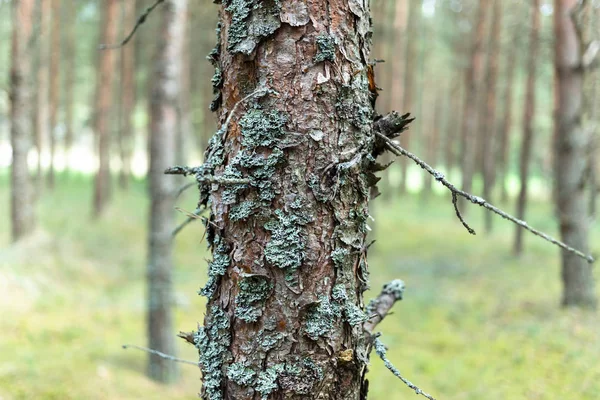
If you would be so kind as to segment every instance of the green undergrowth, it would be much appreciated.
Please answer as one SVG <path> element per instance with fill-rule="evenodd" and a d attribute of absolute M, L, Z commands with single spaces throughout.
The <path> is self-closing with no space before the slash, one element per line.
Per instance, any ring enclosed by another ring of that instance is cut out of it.
<path fill-rule="evenodd" d="M 519 260 L 510 254 L 514 227 L 499 218 L 494 218 L 494 232 L 487 236 L 483 231 L 482 210 L 472 205 L 466 217 L 479 234 L 471 237 L 455 218 L 449 196 L 433 196 L 426 205 L 417 195 L 386 202 L 377 199 L 372 210 L 375 243 L 369 252 L 372 291 L 367 293 L 367 301 L 388 281 L 399 278 L 407 282 L 404 298 L 378 328 L 383 334 L 381 339 L 389 348 L 388 357 L 406 377 L 438 399 L 595 399 L 600 391 L 600 320 L 596 314 L 558 308 L 560 293 L 558 250 L 538 238 L 526 234 L 526 251 Z M 0 177 L 0 399 L 195 399 L 200 389 L 198 368 L 182 365 L 180 383 L 170 386 L 157 385 L 145 377 L 146 354 L 132 349 L 123 351 L 121 344 L 146 345 L 144 321 L 147 200 L 145 183 L 135 182 L 126 194 L 115 187 L 112 204 L 101 221 L 91 222 L 92 181 L 83 177 L 60 176 L 56 191 L 44 193 L 38 208 L 42 227 L 29 239 L 13 247 L 9 243 L 9 188 L 6 173 Z M 176 240 L 174 284 L 176 291 L 176 330 L 192 330 L 204 317 L 204 298 L 196 292 L 206 284 L 206 253 L 199 222 L 185 227 Z M 416 396 L 398 380 L 373 356 L 369 375 L 370 399 L 404 399 Z M 555 234 L 551 205 L 536 202 L 530 209 L 529 223 Z M 197 350 L 180 339 L 178 356 L 196 361 Z M 191 212 L 197 199 L 192 188 L 177 203 Z M 595 227 L 593 244 L 598 242 L 599 232 Z"/>

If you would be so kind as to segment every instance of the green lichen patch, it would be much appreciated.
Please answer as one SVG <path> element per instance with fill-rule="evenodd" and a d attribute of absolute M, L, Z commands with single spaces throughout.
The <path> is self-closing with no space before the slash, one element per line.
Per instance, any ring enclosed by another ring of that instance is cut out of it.
<path fill-rule="evenodd" d="M 331 257 L 333 261 L 335 266 L 340 269 L 348 266 L 349 264 L 350 259 L 349 258 L 350 252 L 347 248 L 338 247 L 331 253 Z"/>
<path fill-rule="evenodd" d="M 346 289 L 343 284 L 338 284 L 333 287 L 332 293 L 332 297 L 334 301 L 338 304 L 343 313 L 344 318 L 348 324 L 352 326 L 356 326 L 365 322 L 367 318 L 364 312 L 355 304 L 352 301 L 347 294 Z"/>
<path fill-rule="evenodd" d="M 223 76 L 220 68 L 216 66 L 215 71 L 215 72 L 212 78 L 211 77 L 211 81 L 213 88 L 218 89 L 222 87 L 223 81 Z"/>
<path fill-rule="evenodd" d="M 253 108 L 244 114 L 238 123 L 241 127 L 242 139 L 242 145 L 249 150 L 253 150 L 259 147 L 273 147 L 285 134 L 285 125 L 287 121 L 287 117 L 282 113 L 275 110 L 265 111 L 260 108 Z"/>
<path fill-rule="evenodd" d="M 281 25 L 279 17 L 280 5 L 278 0 L 230 0 L 225 3 L 226 7 L 225 10 L 231 14 L 231 22 L 227 34 L 228 50 L 234 53 L 241 53 L 249 55 L 260 41 L 274 33 Z"/>
<path fill-rule="evenodd" d="M 333 328 L 333 323 L 339 315 L 339 306 L 336 304 L 331 302 L 327 296 L 321 296 L 316 304 L 312 305 L 307 314 L 304 323 L 304 331 L 311 340 L 318 340 L 320 337 L 327 336 Z"/>
<path fill-rule="evenodd" d="M 230 325 L 229 319 L 226 314 L 220 307 L 213 305 L 209 310 L 206 320 L 206 327 L 201 327 L 196 334 L 194 340 L 199 351 L 200 357 L 199 363 L 203 376 L 203 389 L 206 397 L 210 400 L 220 400 L 223 398 L 222 393 L 222 382 L 224 375 L 224 364 L 231 360 L 231 355 L 228 350 L 231 340 L 229 329 Z"/>
<path fill-rule="evenodd" d="M 335 61 L 335 44 L 334 40 L 331 36 L 327 35 L 320 35 L 316 37 L 317 52 L 314 58 L 314 62 L 318 63 L 326 60 L 331 62 Z"/>
<path fill-rule="evenodd" d="M 306 395 L 310 394 L 314 386 L 323 379 L 323 369 L 315 363 L 311 358 L 298 359 L 298 357 L 294 357 L 294 360 L 286 362 L 284 371 L 280 373 L 278 380 L 280 386 L 283 390 L 293 392 L 299 395 Z"/>
<path fill-rule="evenodd" d="M 251 386 L 254 382 L 257 375 L 255 371 L 243 363 L 232 363 L 227 370 L 227 377 L 240 386 Z"/>
<path fill-rule="evenodd" d="M 208 270 L 208 274 L 209 276 L 208 281 L 205 287 L 201 289 L 200 294 L 209 298 L 211 298 L 215 291 L 219 277 L 224 275 L 230 264 L 231 259 L 228 253 L 229 247 L 220 236 L 216 235 L 213 241 L 214 250 L 213 253 L 213 260 L 209 263 Z"/>
<path fill-rule="evenodd" d="M 241 279 L 238 284 L 239 288 L 239 291 L 235 299 L 235 316 L 240 319 L 246 322 L 256 322 L 262 314 L 264 302 L 270 294 L 272 286 L 268 281 L 266 277 L 260 276 L 249 276 Z"/>
<path fill-rule="evenodd" d="M 277 379 L 280 373 L 283 372 L 285 367 L 283 363 L 272 366 L 263 371 L 259 372 L 254 389 L 262 395 L 262 399 L 266 399 L 270 393 L 278 388 Z"/>
<path fill-rule="evenodd" d="M 269 332 L 263 331 L 260 336 L 260 340 L 259 342 L 261 347 L 264 351 L 268 351 L 275 347 L 285 336 L 280 332 Z"/>
<path fill-rule="evenodd" d="M 229 215 L 230 221 L 240 221 L 245 220 L 251 215 L 258 205 L 257 202 L 251 200 L 247 200 L 233 206 L 230 211 Z"/>
<path fill-rule="evenodd" d="M 308 222 L 304 218 L 292 214 L 286 214 L 280 210 L 275 211 L 277 218 L 270 221 L 265 224 L 265 228 L 271 232 L 271 237 L 265 248 L 265 257 L 268 262 L 277 267 L 283 269 L 296 270 L 301 266 L 305 256 L 306 236 L 305 232 L 302 226 Z"/>

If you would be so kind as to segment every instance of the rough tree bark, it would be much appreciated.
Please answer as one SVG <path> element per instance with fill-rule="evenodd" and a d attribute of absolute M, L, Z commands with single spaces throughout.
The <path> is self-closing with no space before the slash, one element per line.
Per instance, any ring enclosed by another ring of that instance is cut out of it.
<path fill-rule="evenodd" d="M 148 308 L 148 318 L 147 323 L 149 347 L 167 354 L 175 354 L 172 314 L 173 295 L 171 277 L 173 267 L 172 252 L 172 233 L 174 226 L 173 208 L 176 188 L 173 179 L 165 179 L 163 171 L 174 164 L 176 148 L 176 137 L 178 126 L 178 102 L 180 89 L 181 55 L 183 47 L 183 20 L 185 16 L 187 0 L 167 0 L 162 11 L 162 22 L 154 63 L 155 67 L 152 80 L 152 88 L 150 100 L 150 164 L 149 175 L 151 206 L 149 213 Z M 166 383 L 174 381 L 177 376 L 176 364 L 155 355 L 150 355 L 148 369 L 148 374 L 152 379 Z"/>
<path fill-rule="evenodd" d="M 30 74 L 32 53 L 31 48 L 35 0 L 12 0 L 12 16 L 13 26 L 11 52 L 10 94 L 11 141 L 12 151 L 11 184 L 11 218 L 12 238 L 15 242 L 30 233 L 34 226 L 34 211 L 32 201 L 32 188 L 27 160 L 28 153 L 31 147 L 30 102 Z"/>
<path fill-rule="evenodd" d="M 136 100 L 136 85 L 134 71 L 135 73 L 135 48 L 132 44 L 122 49 L 121 62 L 121 94 L 122 108 L 120 126 L 119 143 L 119 147 L 121 163 L 121 168 L 119 176 L 119 185 L 124 190 L 128 189 L 131 172 L 131 164 L 134 142 L 134 135 L 132 121 Z M 134 26 L 136 22 L 136 0 L 129 0 L 122 3 L 123 11 L 123 25 L 126 32 Z"/>
<path fill-rule="evenodd" d="M 115 66 L 115 52 L 110 50 L 102 50 L 100 54 L 96 87 L 96 97 L 94 111 L 94 123 L 96 139 L 98 150 L 98 168 L 95 179 L 93 215 L 96 219 L 102 214 L 109 200 L 110 192 L 110 119 L 112 98 L 111 94 L 113 85 Z M 118 0 L 106 0 L 105 5 L 102 10 L 100 44 L 112 44 L 116 42 L 118 14 Z"/>
<path fill-rule="evenodd" d="M 47 174 L 47 184 L 50 189 L 53 189 L 55 184 L 55 163 L 56 141 L 59 100 L 60 76 L 60 50 L 61 46 L 60 39 L 61 16 L 60 9 L 60 0 L 52 0 L 51 5 L 52 22 L 51 26 L 50 61 L 50 66 L 49 71 L 50 75 L 49 98 L 49 143 L 50 157 L 49 168 Z"/>
<path fill-rule="evenodd" d="M 478 126 L 477 109 L 479 93 L 483 71 L 484 51 L 483 43 L 485 36 L 485 24 L 490 2 L 488 1 L 482 1 L 478 3 L 475 29 L 472 35 L 472 40 L 470 62 L 466 70 L 465 81 L 466 90 L 462 125 L 461 148 L 462 191 L 471 192 L 476 156 L 477 130 Z M 460 203 L 462 212 L 465 214 L 469 207 L 465 207 L 466 202 L 461 198 Z"/>
<path fill-rule="evenodd" d="M 583 251 L 588 251 L 588 219 L 585 194 L 588 136 L 582 126 L 583 83 L 582 46 L 578 30 L 571 15 L 578 0 L 555 0 L 554 7 L 555 51 L 555 69 L 556 99 L 554 144 L 555 196 L 557 214 L 560 224 L 561 237 L 564 242 Z M 591 265 L 569 253 L 562 251 L 563 305 L 595 308 L 597 304 Z"/>
<path fill-rule="evenodd" d="M 214 254 L 209 266 L 209 281 L 201 291 L 208 299 L 205 323 L 193 336 L 199 350 L 204 399 L 365 399 L 367 390 L 365 374 L 372 337 L 363 326 L 367 315 L 374 315 L 372 308 L 363 313 L 363 292 L 367 289 L 366 239 L 369 199 L 375 180 L 373 158 L 381 154 L 373 132 L 373 94 L 369 89 L 368 68 L 370 40 L 369 7 L 361 0 L 301 2 L 294 0 L 271 1 L 243 0 L 222 1 L 219 41 L 211 55 L 216 71 L 212 81 L 219 94 L 212 107 L 218 112 L 221 127 L 211 139 L 204 166 L 192 169 L 173 169 L 182 173 L 195 173 L 201 191 L 199 208 L 208 207 L 211 213 L 206 222 L 206 238 Z M 374 123 L 385 126 L 385 116 Z M 394 113 L 395 127 L 401 117 Z"/>
<path fill-rule="evenodd" d="M 513 26 L 513 34 L 512 39 L 508 46 L 507 53 L 505 72 L 505 87 L 503 96 L 503 116 L 501 120 L 498 134 L 500 143 L 498 154 L 498 158 L 501 192 L 501 201 L 506 203 L 508 201 L 507 178 L 509 161 L 510 139 L 510 135 L 512 127 L 512 112 L 514 80 L 517 60 L 517 48 L 516 43 L 520 35 L 518 28 Z"/>
<path fill-rule="evenodd" d="M 66 68 L 65 75 L 65 102 L 64 106 L 65 112 L 65 136 L 64 143 L 65 155 L 67 162 L 67 168 L 70 168 L 71 151 L 74 139 L 74 95 L 76 72 L 76 59 L 77 55 L 76 46 L 76 36 L 77 6 L 74 0 L 66 4 L 67 22 L 67 33 L 65 37 L 66 42 L 65 47 Z"/>
<path fill-rule="evenodd" d="M 35 105 L 36 109 L 34 126 L 35 134 L 35 145 L 37 152 L 36 191 L 36 196 L 39 197 L 43 188 L 42 164 L 44 141 L 48 138 L 49 118 L 49 112 L 48 108 L 49 100 L 49 75 L 50 53 L 50 41 L 49 36 L 50 30 L 51 0 L 40 0 L 40 22 L 38 44 L 37 44 L 39 55 L 37 67 L 37 76 L 35 100 Z"/>
<path fill-rule="evenodd" d="M 525 108 L 523 116 L 523 137 L 521 145 L 520 160 L 520 180 L 521 186 L 517 204 L 516 217 L 523 220 L 525 213 L 527 198 L 531 152 L 533 145 L 533 140 L 535 116 L 535 88 L 537 69 L 537 57 L 539 46 L 540 13 L 539 6 L 539 0 L 533 0 L 531 7 L 531 22 L 530 39 L 528 55 L 527 74 L 527 79 L 525 95 Z M 523 230 L 517 226 L 516 228 L 514 245 L 513 250 L 516 255 L 521 254 L 523 249 Z"/>
<path fill-rule="evenodd" d="M 492 201 L 492 194 L 496 179 L 496 158 L 494 157 L 496 146 L 496 92 L 498 69 L 498 56 L 500 52 L 500 36 L 502 16 L 501 0 L 494 0 L 491 17 L 492 21 L 489 44 L 488 54 L 489 54 L 486 74 L 485 129 L 481 131 L 482 141 L 482 160 L 483 190 L 483 196 L 487 201 Z M 492 213 L 484 211 L 485 230 L 489 233 L 492 229 Z"/>
<path fill-rule="evenodd" d="M 414 38 L 407 36 L 405 50 L 406 48 L 404 78 L 404 90 L 403 109 L 409 112 L 414 112 L 414 96 L 415 66 L 417 59 L 416 45 L 419 41 Z M 418 31 L 421 23 L 421 10 L 422 0 L 407 0 L 409 9 L 408 18 L 408 27 L 407 31 L 412 35 Z M 400 159 L 401 169 L 400 193 L 405 193 L 407 189 L 408 167 L 408 161 L 405 156 Z M 410 150 L 410 143 L 411 135 L 406 131 L 401 138 L 401 143 L 404 148 Z"/>

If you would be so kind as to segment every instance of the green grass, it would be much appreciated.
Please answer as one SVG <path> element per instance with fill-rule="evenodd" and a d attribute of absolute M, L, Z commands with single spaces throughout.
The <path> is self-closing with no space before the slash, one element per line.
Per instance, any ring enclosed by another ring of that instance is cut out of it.
<path fill-rule="evenodd" d="M 456 219 L 448 196 L 432 198 L 426 205 L 416 195 L 386 204 L 379 200 L 374 203 L 374 236 L 378 239 L 370 254 L 372 292 L 367 297 L 374 296 L 384 282 L 400 277 L 408 283 L 405 298 L 379 327 L 383 342 L 389 346 L 389 357 L 406 377 L 440 399 L 597 399 L 600 392 L 600 320 L 596 314 L 558 308 L 560 293 L 558 250 L 536 237 L 526 235 L 526 252 L 519 260 L 510 255 L 514 227 L 496 217 L 493 235 L 470 236 Z M 199 371 L 192 366 L 181 365 L 182 377 L 177 385 L 161 386 L 145 378 L 146 353 L 120 348 L 123 343 L 146 345 L 144 320 L 147 199 L 145 185 L 138 181 L 127 194 L 115 190 L 113 202 L 102 221 L 90 221 L 91 181 L 82 177 L 60 177 L 56 192 L 44 194 L 39 206 L 41 226 L 33 237 L 15 246 L 9 246 L 8 189 L 6 174 L 0 177 L 0 358 L 0 399 L 194 399 L 200 390 Z M 201 242 L 202 226 L 192 224 L 177 237 L 174 283 L 177 291 L 176 330 L 192 330 L 204 317 L 204 300 L 195 294 L 206 279 L 205 244 Z M 380 360 L 373 357 L 369 375 L 371 400 L 415 398 L 413 393 L 387 371 Z M 530 224 L 556 234 L 550 205 L 537 203 L 531 207 Z M 471 206 L 468 218 L 473 228 L 481 230 L 483 211 Z M 196 360 L 194 348 L 179 340 L 179 357 Z M 179 200 L 180 207 L 190 210 L 196 205 L 193 189 Z M 600 234 L 595 228 L 593 244 Z"/>

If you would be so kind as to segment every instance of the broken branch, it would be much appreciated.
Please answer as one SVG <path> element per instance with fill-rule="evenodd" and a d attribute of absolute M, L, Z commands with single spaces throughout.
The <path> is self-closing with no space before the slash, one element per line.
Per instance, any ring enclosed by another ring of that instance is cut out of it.
<path fill-rule="evenodd" d="M 364 330 L 372 334 L 375 328 L 390 312 L 395 302 L 402 299 L 405 288 L 405 284 L 401 279 L 396 279 L 384 285 L 382 291 L 379 296 L 372 300 L 368 305 L 366 309 L 366 313 L 369 318 L 363 325 Z"/>
<path fill-rule="evenodd" d="M 409 158 L 430 174 L 439 182 L 451 191 L 453 195 L 453 202 L 455 202 L 455 197 L 458 196 L 464 197 L 472 203 L 480 206 L 506 219 L 566 251 L 576 255 L 591 263 L 595 262 L 593 256 L 584 253 L 544 233 L 530 226 L 526 222 L 511 215 L 492 205 L 482 198 L 477 196 L 472 195 L 457 188 L 445 178 L 444 174 L 436 170 L 415 155 L 406 150 L 395 143 L 379 132 L 375 132 L 376 135 L 386 142 L 388 149 L 394 154 L 398 156 L 402 155 Z M 475 231 L 466 224 L 459 213 L 457 213 L 460 220 L 470 233 L 475 234 Z"/>

